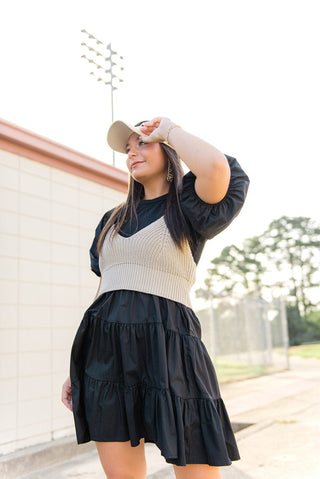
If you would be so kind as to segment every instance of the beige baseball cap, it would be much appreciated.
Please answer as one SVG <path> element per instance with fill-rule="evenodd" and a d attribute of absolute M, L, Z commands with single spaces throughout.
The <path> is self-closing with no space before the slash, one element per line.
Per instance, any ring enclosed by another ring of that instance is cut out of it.
<path fill-rule="evenodd" d="M 113 122 L 110 127 L 107 134 L 107 141 L 110 147 L 114 150 L 118 152 L 126 154 L 127 152 L 127 147 L 128 139 L 132 133 L 136 133 L 140 136 L 142 134 L 140 128 L 147 120 L 138 123 L 134 126 L 119 120 Z M 163 143 L 172 148 L 167 142 L 163 141 Z"/>

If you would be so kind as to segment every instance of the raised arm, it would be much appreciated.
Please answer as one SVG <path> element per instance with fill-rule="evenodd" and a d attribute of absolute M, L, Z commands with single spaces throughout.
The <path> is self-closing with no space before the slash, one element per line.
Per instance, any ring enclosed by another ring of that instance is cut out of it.
<path fill-rule="evenodd" d="M 167 142 L 175 149 L 181 159 L 194 174 L 196 177 L 195 186 L 195 190 L 198 196 L 204 201 L 211 204 L 217 203 L 222 200 L 226 193 L 229 185 L 230 175 L 230 170 L 226 156 L 212 145 L 179 127 L 167 118 L 156 118 L 151 121 L 146 123 L 140 129 L 143 134 L 141 138 L 146 142 Z"/>

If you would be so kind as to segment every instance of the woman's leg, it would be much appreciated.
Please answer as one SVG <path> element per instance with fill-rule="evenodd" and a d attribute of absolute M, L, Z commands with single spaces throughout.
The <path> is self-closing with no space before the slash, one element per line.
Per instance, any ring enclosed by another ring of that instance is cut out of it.
<path fill-rule="evenodd" d="M 203 464 L 189 464 L 185 466 L 173 466 L 174 468 L 175 475 L 177 479 L 221 479 L 220 471 L 218 467 L 211 466 Z"/>
<path fill-rule="evenodd" d="M 105 473 L 108 479 L 146 479 L 146 464 L 144 444 L 144 440 L 141 438 L 140 443 L 136 448 L 131 446 L 130 441 L 126 442 L 96 442 L 96 446 L 98 451 L 101 463 Z"/>

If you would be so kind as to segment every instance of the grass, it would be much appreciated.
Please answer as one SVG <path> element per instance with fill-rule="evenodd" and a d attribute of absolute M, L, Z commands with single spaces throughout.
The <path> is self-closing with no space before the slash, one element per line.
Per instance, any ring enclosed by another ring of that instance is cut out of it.
<path fill-rule="evenodd" d="M 290 356 L 299 356 L 303 358 L 315 358 L 320 359 L 320 345 L 319 343 L 317 344 L 308 344 L 290 347 L 289 352 Z"/>
<path fill-rule="evenodd" d="M 241 380 L 256 377 L 274 372 L 274 368 L 261 365 L 253 365 L 240 361 L 234 361 L 226 359 L 216 358 L 213 361 L 219 382 L 223 383 Z M 289 352 L 290 356 L 299 356 L 303 358 L 315 358 L 320 359 L 320 343 L 318 344 L 309 344 L 290 347 Z"/>
<path fill-rule="evenodd" d="M 219 382 L 222 383 L 241 380 L 259 376 L 269 373 L 268 367 L 257 365 L 252 365 L 242 362 L 238 361 L 224 360 L 219 358 L 214 360 L 214 364 L 218 378 Z"/>

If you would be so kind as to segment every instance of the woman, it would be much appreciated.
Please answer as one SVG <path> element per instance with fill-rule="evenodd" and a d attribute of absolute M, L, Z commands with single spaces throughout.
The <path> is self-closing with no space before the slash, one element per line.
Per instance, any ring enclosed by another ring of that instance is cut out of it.
<path fill-rule="evenodd" d="M 122 122 L 113 122 L 108 133 L 108 144 L 116 151 L 126 153 L 130 180 L 128 196 L 125 203 L 104 214 L 97 227 L 90 251 L 92 270 L 101 277 L 96 297 L 85 313 L 75 338 L 72 350 L 70 376 L 63 386 L 62 401 L 74 414 L 78 443 L 95 440 L 101 462 L 108 479 L 141 479 L 146 477 L 144 442 L 155 442 L 168 463 L 172 463 L 178 479 L 216 479 L 220 477 L 219 466 L 228 465 L 239 456 L 231 425 L 220 394 L 213 365 L 201 340 L 200 324 L 192 309 L 189 294 L 195 279 L 195 269 L 206 241 L 227 227 L 240 210 L 246 196 L 249 180 L 235 159 L 224 155 L 213 146 L 187 132 L 167 118 L 156 118 L 133 127 Z M 191 171 L 184 176 L 179 157 Z"/>

